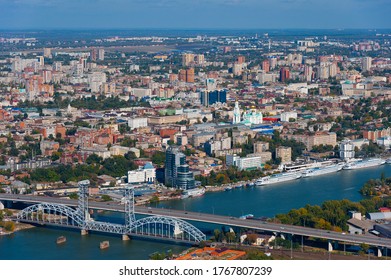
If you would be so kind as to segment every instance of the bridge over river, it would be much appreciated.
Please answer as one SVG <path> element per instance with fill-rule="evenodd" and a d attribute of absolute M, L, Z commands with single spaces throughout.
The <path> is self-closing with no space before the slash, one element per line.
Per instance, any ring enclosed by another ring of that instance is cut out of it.
<path fill-rule="evenodd" d="M 128 187 L 125 193 L 125 203 L 87 201 L 86 182 L 80 182 L 79 200 L 64 199 L 51 197 L 14 194 L 0 194 L 0 200 L 5 201 L 21 202 L 33 205 L 21 211 L 18 216 L 18 220 L 22 222 L 53 224 L 53 218 L 50 222 L 48 218 L 43 222 L 44 215 L 34 214 L 40 211 L 47 213 L 59 213 L 69 217 L 68 225 L 80 228 L 85 232 L 92 230 L 115 233 L 126 235 L 139 235 L 188 241 L 196 243 L 206 239 L 204 234 L 186 221 L 192 221 L 245 228 L 285 235 L 321 238 L 330 241 L 338 241 L 350 244 L 366 244 L 383 249 L 391 248 L 391 239 L 378 237 L 370 234 L 354 235 L 306 227 L 273 223 L 249 219 L 242 219 L 234 217 L 170 209 L 134 206 L 132 189 Z M 125 212 L 125 225 L 117 225 L 89 220 L 88 209 L 94 209 L 112 211 Z M 134 218 L 135 213 L 149 216 L 139 220 Z M 61 209 L 55 208 L 59 206 L 63 207 Z"/>

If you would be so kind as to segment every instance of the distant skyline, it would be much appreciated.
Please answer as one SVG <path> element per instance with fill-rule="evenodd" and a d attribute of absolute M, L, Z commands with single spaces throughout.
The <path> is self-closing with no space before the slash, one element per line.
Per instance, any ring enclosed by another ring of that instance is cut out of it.
<path fill-rule="evenodd" d="M 177 28 L 181 29 L 192 28 L 224 29 L 233 28 L 237 29 L 256 28 L 264 29 L 295 28 L 331 29 L 338 28 L 361 28 L 365 29 L 382 28 L 391 28 L 391 6 L 388 0 L 249 0 L 194 0 L 190 1 L 178 0 L 48 0 L 0 0 L 1 13 L 0 22 L 0 29 L 59 29 L 102 28 L 106 29 L 115 28 Z"/>

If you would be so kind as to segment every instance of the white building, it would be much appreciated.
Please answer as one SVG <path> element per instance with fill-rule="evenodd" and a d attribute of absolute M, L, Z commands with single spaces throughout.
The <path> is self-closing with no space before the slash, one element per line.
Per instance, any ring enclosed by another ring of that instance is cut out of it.
<path fill-rule="evenodd" d="M 389 149 L 391 145 L 391 137 L 389 136 L 385 136 L 387 137 L 382 137 L 377 139 L 376 141 L 379 146 L 383 146 L 387 149 Z"/>
<path fill-rule="evenodd" d="M 128 126 L 129 126 L 131 130 L 136 129 L 142 127 L 148 127 L 147 118 L 129 118 L 128 121 Z"/>
<path fill-rule="evenodd" d="M 343 141 L 339 144 L 339 148 L 340 158 L 346 160 L 354 158 L 355 154 L 355 145 L 350 141 Z"/>
<path fill-rule="evenodd" d="M 152 95 L 152 91 L 151 89 L 141 88 L 132 88 L 130 92 L 132 96 L 139 97 L 137 98 L 150 97 Z"/>
<path fill-rule="evenodd" d="M 143 183 L 145 182 L 150 183 L 154 183 L 156 179 L 156 170 L 153 166 L 152 163 L 148 162 L 142 167 L 141 167 L 137 170 L 128 171 L 128 183 Z"/>
<path fill-rule="evenodd" d="M 236 166 L 239 170 L 260 169 L 262 168 L 262 159 L 260 155 L 251 156 L 243 158 L 235 154 L 233 155 L 226 155 L 226 165 L 229 166 Z"/>
<path fill-rule="evenodd" d="M 241 122 L 241 114 L 238 101 L 235 102 L 234 115 L 233 120 L 233 124 L 237 124 Z"/>
<path fill-rule="evenodd" d="M 280 120 L 281 118 L 281 121 L 285 122 L 289 122 L 290 119 L 295 119 L 296 121 L 297 117 L 297 112 L 293 112 L 294 111 L 290 112 L 285 112 L 281 113 Z"/>
<path fill-rule="evenodd" d="M 93 72 L 95 73 L 88 74 L 88 82 L 91 92 L 96 93 L 100 91 L 100 87 L 105 83 L 106 83 L 106 73 L 102 72 Z"/>

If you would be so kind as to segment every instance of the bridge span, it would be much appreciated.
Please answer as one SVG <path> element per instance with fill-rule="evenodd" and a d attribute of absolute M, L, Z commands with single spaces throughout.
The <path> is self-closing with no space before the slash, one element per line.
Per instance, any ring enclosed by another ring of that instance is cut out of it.
<path fill-rule="evenodd" d="M 205 213 L 185 211 L 162 208 L 156 208 L 140 206 L 134 206 L 134 213 L 152 216 L 161 216 L 184 220 L 239 227 L 271 232 L 277 234 L 284 234 L 300 236 L 320 238 L 332 241 L 339 241 L 354 244 L 360 244 L 364 243 L 373 246 L 385 248 L 391 248 L 391 239 L 378 237 L 367 234 L 363 235 L 353 235 L 330 231 L 298 226 L 265 222 L 257 220 L 251 220 L 241 219 L 234 217 L 215 215 Z M 78 207 L 78 200 L 64 199 L 51 197 L 26 195 L 4 194 L 0 194 L 0 200 L 8 201 L 21 202 L 30 204 L 41 203 L 60 204 L 72 207 Z M 125 207 L 121 204 L 113 202 L 102 202 L 88 201 L 89 208 L 110 211 L 125 212 Z"/>

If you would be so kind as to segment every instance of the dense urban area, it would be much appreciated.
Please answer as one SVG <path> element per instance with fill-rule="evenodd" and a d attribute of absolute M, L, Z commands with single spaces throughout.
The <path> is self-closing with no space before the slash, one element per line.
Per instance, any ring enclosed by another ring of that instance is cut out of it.
<path fill-rule="evenodd" d="M 391 34 L 372 31 L 350 33 L 344 30 L 316 34 L 250 32 L 239 34 L 164 34 L 156 36 L 121 34 L 104 36 L 97 32 L 83 33 L 30 32 L 0 32 L 0 193 L 34 195 L 78 199 L 78 181 L 90 180 L 90 200 L 114 203 L 121 201 L 124 184 L 134 186 L 135 205 L 156 205 L 161 201 L 197 197 L 209 192 L 228 191 L 238 188 L 251 188 L 333 172 L 391 164 Z M 390 192 L 391 179 L 382 174 L 364 184 L 360 192 L 367 198 L 359 202 L 344 200 L 325 201 L 322 205 L 311 205 L 262 219 L 267 222 L 304 226 L 349 234 L 369 234 L 391 238 L 391 205 Z M 213 230 L 209 241 L 177 257 L 181 259 L 244 259 L 289 258 L 289 249 L 295 249 L 297 254 L 303 251 L 302 243 L 260 232 L 225 227 Z M 19 226 L 9 219 L 15 214 L 0 202 L 0 234 L 14 231 Z M 154 253 L 153 259 L 173 258 L 171 253 Z M 368 245 L 363 244 L 356 250 L 362 256 L 370 251 Z M 317 248 L 320 240 L 309 238 L 307 247 Z M 238 243 L 246 247 L 242 251 L 236 248 Z M 250 214 L 242 219 L 256 219 Z M 252 250 L 261 246 L 261 252 Z M 320 258 L 313 250 L 314 258 Z M 301 259 L 312 258 L 299 255 Z"/>

